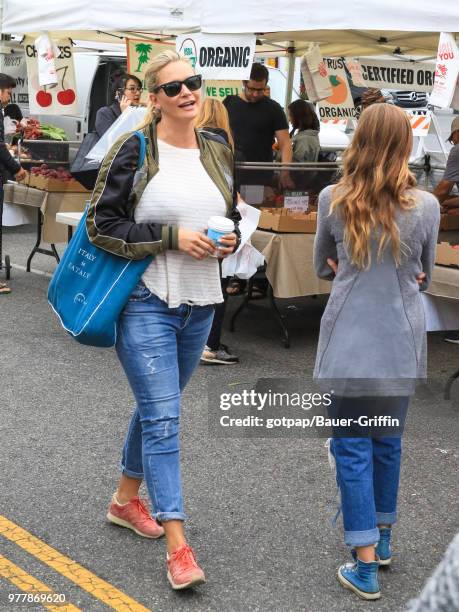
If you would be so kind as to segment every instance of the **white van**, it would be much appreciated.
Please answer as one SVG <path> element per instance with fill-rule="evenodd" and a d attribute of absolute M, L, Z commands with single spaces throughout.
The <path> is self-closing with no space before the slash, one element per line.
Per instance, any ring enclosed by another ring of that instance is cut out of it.
<path fill-rule="evenodd" d="M 78 111 L 76 116 L 34 115 L 41 123 L 50 123 L 64 129 L 67 134 L 69 140 L 81 141 L 86 133 L 93 130 L 97 111 L 101 107 L 112 103 L 119 78 L 126 71 L 127 65 L 126 57 L 119 52 L 109 56 L 106 51 L 87 50 L 75 47 L 74 58 Z M 8 42 L 2 44 L 0 51 L 0 72 L 9 74 L 16 79 L 17 85 L 13 93 L 11 101 L 19 106 L 26 117 L 30 116 L 28 101 L 27 74 L 24 49 L 18 43 Z"/>

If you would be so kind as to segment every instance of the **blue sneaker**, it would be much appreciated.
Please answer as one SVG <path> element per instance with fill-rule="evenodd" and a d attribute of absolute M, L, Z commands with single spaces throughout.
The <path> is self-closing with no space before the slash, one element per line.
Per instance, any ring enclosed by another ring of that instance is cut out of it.
<path fill-rule="evenodd" d="M 379 562 L 375 561 L 367 563 L 357 559 L 356 563 L 348 563 L 339 567 L 337 577 L 342 586 L 352 591 L 361 598 L 367 600 L 375 600 L 380 598 L 381 596 L 378 580 L 378 574 Z"/>
<path fill-rule="evenodd" d="M 391 563 L 391 528 L 383 528 L 379 530 L 380 538 L 378 544 L 376 548 L 376 553 L 379 558 L 379 564 L 382 566 L 389 566 Z"/>

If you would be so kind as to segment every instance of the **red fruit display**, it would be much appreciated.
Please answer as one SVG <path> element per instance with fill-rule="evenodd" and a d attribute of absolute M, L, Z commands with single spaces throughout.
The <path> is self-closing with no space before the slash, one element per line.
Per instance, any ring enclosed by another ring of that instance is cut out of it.
<path fill-rule="evenodd" d="M 69 105 L 73 103 L 75 99 L 75 94 L 74 90 L 70 89 L 66 89 L 57 93 L 57 98 L 60 104 L 65 105 Z"/>
<path fill-rule="evenodd" d="M 44 90 L 41 90 L 37 92 L 36 96 L 36 100 L 38 104 L 42 107 L 47 107 L 51 105 L 52 103 L 52 95 Z"/>
<path fill-rule="evenodd" d="M 50 178 L 65 181 L 69 181 L 73 180 L 72 175 L 64 167 L 60 166 L 54 169 L 49 167 L 47 164 L 42 164 L 39 166 L 35 166 L 30 169 L 31 175 L 42 176 L 45 178 Z"/>

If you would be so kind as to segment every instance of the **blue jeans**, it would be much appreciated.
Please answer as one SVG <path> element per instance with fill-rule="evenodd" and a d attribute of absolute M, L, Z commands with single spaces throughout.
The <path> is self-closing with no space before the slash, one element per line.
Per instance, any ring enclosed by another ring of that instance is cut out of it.
<path fill-rule="evenodd" d="M 334 428 L 334 435 L 330 447 L 336 463 L 337 482 L 340 491 L 345 537 L 345 543 L 350 546 L 366 546 L 379 542 L 379 532 L 377 525 L 385 524 L 392 525 L 397 520 L 397 498 L 399 485 L 401 454 L 401 435 L 392 436 L 343 437 L 352 435 L 352 425 L 350 431 Z M 372 403 L 387 405 L 387 412 L 400 418 L 403 426 L 410 397 L 393 397 L 391 398 L 335 398 L 329 410 L 329 416 L 349 417 L 350 413 L 354 419 L 357 413 L 367 416 L 372 411 Z M 361 427 L 355 426 L 355 435 L 365 435 Z"/>
<path fill-rule="evenodd" d="M 176 308 L 171 308 L 140 283 L 135 289 L 120 317 L 116 350 L 136 400 L 136 407 L 130 423 L 122 455 L 122 473 L 128 476 L 145 480 L 153 508 L 153 515 L 158 521 L 185 520 L 182 495 L 179 456 L 179 422 L 181 393 L 198 364 L 212 324 L 214 306 L 191 306 L 183 304 Z"/>

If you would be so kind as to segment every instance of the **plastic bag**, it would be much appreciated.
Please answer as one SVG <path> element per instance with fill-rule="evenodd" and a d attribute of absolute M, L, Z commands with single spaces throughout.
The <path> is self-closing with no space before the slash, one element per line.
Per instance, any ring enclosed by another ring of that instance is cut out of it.
<path fill-rule="evenodd" d="M 95 160 L 101 162 L 116 140 L 124 134 L 136 130 L 139 125 L 143 120 L 147 111 L 146 107 L 136 107 L 138 108 L 129 107 L 126 111 L 121 114 L 90 151 L 84 156 L 88 159 Z"/>

